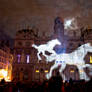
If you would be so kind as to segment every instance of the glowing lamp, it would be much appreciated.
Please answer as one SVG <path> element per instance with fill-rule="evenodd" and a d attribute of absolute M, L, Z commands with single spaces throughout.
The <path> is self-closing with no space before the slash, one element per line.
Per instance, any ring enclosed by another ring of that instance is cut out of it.
<path fill-rule="evenodd" d="M 70 70 L 70 73 L 74 73 L 74 70 Z"/>
<path fill-rule="evenodd" d="M 43 71 L 46 73 L 48 73 L 48 70 Z"/>
<path fill-rule="evenodd" d="M 80 73 L 83 73 L 83 70 L 80 70 Z"/>
<path fill-rule="evenodd" d="M 39 73 L 39 70 L 34 71 L 37 73 Z"/>

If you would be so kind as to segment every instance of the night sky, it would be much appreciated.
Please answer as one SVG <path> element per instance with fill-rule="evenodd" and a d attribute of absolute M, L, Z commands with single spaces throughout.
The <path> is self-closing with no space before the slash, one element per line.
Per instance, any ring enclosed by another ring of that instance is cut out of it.
<path fill-rule="evenodd" d="M 4 31 L 13 38 L 16 32 L 17 31 L 24 28 L 24 29 L 29 27 L 30 28 L 35 28 L 39 29 L 39 35 L 42 35 L 42 32 L 46 32 L 46 35 L 48 35 L 52 34 L 53 30 L 54 20 L 57 16 L 59 16 L 63 18 L 76 17 L 78 24 L 78 26 L 87 26 L 89 25 L 92 29 L 92 0 L 0 0 L 0 30 L 2 30 Z"/>

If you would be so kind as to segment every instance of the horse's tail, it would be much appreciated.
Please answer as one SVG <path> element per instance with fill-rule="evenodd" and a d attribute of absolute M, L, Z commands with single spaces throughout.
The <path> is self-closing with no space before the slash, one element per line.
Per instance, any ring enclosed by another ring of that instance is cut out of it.
<path fill-rule="evenodd" d="M 39 48 L 34 44 L 32 44 L 32 48 L 33 47 L 37 49 Z"/>

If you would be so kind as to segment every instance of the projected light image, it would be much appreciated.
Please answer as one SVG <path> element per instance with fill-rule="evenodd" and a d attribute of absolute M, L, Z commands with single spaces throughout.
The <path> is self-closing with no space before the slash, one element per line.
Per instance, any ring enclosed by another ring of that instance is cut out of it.
<path fill-rule="evenodd" d="M 65 79 L 66 81 L 66 78 L 64 74 L 62 73 L 65 68 L 66 68 L 66 64 L 70 65 L 74 65 L 78 68 L 79 74 L 80 79 L 90 80 L 90 79 L 87 75 L 84 70 L 85 67 L 87 67 L 91 69 L 92 69 L 92 65 L 90 64 L 85 64 L 85 60 L 84 59 L 88 52 L 92 52 L 92 47 L 90 43 L 88 43 L 84 44 L 79 47 L 74 51 L 71 53 L 62 53 L 58 54 L 53 50 L 56 44 L 57 45 L 61 45 L 61 44 L 58 39 L 54 39 L 56 40 L 52 40 L 47 43 L 48 44 L 43 44 L 38 46 L 34 44 L 31 46 L 37 49 L 38 50 L 37 57 L 38 55 L 38 60 L 41 60 L 41 58 L 39 54 L 42 52 L 42 53 L 46 58 L 46 62 L 49 63 L 47 62 L 51 62 L 55 61 L 54 65 L 51 66 L 50 71 L 50 72 L 46 74 L 46 78 L 48 79 L 51 78 L 53 70 L 57 68 L 58 68 L 58 67 L 61 63 L 61 68 L 60 66 L 59 71 L 64 81 Z M 45 51 L 47 51 L 53 54 L 50 55 L 47 55 L 46 56 Z"/>
<path fill-rule="evenodd" d="M 52 40 L 48 42 L 46 43 L 48 44 L 43 44 L 38 46 L 34 44 L 31 46 L 37 49 L 38 51 L 37 55 L 39 60 L 42 60 L 40 56 L 40 52 L 41 53 L 45 56 L 47 57 L 47 54 L 46 56 L 45 51 L 47 51 L 51 53 L 55 53 L 56 52 L 52 49 L 57 45 L 61 45 L 61 44 L 58 39 L 53 39 L 55 40 Z"/>
<path fill-rule="evenodd" d="M 65 19 L 64 22 L 64 29 L 66 29 L 73 30 L 78 29 L 77 22 L 75 18 L 71 18 L 69 19 Z"/>

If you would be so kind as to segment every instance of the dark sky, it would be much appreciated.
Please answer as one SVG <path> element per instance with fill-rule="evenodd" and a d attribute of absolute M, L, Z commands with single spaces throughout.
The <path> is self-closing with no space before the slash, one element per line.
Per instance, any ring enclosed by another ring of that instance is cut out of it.
<path fill-rule="evenodd" d="M 53 33 L 53 26 L 55 17 L 60 16 L 63 18 L 72 17 L 76 17 L 77 21 L 79 26 L 88 26 L 88 25 L 92 27 L 92 0 L 0 0 L 0 29 L 3 30 L 12 37 L 14 38 L 15 32 L 21 29 L 26 28 L 29 26 L 29 28 L 34 27 L 39 29 L 40 33 L 48 31 L 46 32 L 48 33 L 45 34 L 50 35 L 52 31 Z"/>

